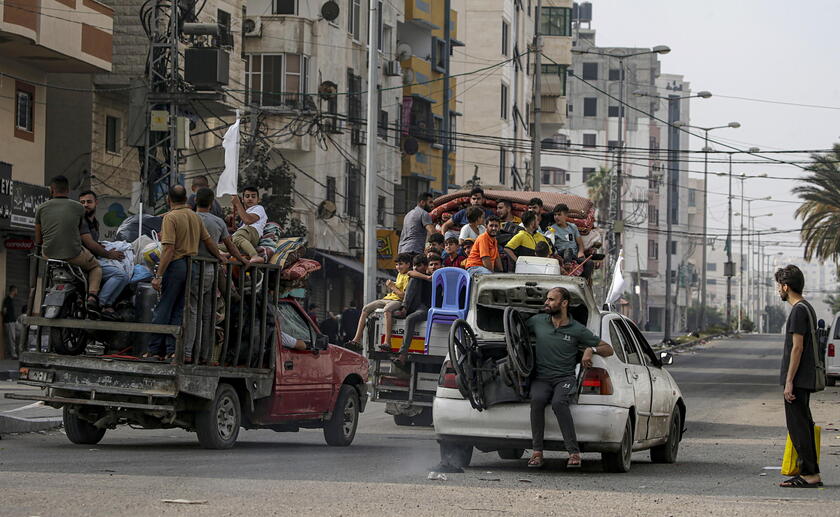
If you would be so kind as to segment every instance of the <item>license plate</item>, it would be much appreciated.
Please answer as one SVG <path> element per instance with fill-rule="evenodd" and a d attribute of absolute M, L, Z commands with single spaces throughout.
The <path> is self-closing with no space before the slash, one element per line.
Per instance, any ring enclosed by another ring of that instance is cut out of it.
<path fill-rule="evenodd" d="M 28 379 L 32 381 L 48 383 L 53 381 L 54 376 L 54 372 L 42 370 L 30 370 L 28 374 Z"/>

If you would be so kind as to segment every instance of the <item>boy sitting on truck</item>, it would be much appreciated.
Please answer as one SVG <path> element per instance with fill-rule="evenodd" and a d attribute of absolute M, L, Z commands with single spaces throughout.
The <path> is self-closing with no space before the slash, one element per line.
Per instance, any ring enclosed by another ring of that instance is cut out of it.
<path fill-rule="evenodd" d="M 398 274 L 396 281 L 387 280 L 386 285 L 390 292 L 382 299 L 373 301 L 364 306 L 359 321 L 354 338 L 347 343 L 352 347 L 361 349 L 361 341 L 366 323 L 368 317 L 374 312 L 379 309 L 384 309 L 386 317 L 386 324 L 392 316 L 393 312 L 401 309 L 403 305 L 403 301 L 410 278 L 408 274 L 412 261 L 412 255 L 408 253 L 399 253 L 396 259 L 396 269 Z M 386 333 L 390 336 L 390 328 L 386 328 Z"/>

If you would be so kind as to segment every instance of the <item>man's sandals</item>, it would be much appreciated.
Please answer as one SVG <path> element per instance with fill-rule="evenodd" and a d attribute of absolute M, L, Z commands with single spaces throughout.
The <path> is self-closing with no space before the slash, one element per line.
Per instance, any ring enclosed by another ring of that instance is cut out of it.
<path fill-rule="evenodd" d="M 813 483 L 810 483 L 801 476 L 795 476 L 779 484 L 779 486 L 783 488 L 818 488 L 824 485 L 822 481 L 818 481 Z"/>
<path fill-rule="evenodd" d="M 543 452 L 539 451 L 534 451 L 527 465 L 530 468 L 542 468 L 545 464 Z M 580 454 L 571 454 L 567 463 L 566 468 L 568 469 L 581 468 L 581 459 Z"/>

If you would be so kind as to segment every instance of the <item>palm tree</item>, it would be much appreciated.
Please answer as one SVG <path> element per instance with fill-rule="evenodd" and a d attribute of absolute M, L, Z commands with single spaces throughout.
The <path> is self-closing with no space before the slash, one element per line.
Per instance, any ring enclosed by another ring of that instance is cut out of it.
<path fill-rule="evenodd" d="M 831 309 L 832 313 L 840 312 L 840 295 L 834 294 L 830 294 L 823 300 L 825 304 L 829 305 Z"/>
<path fill-rule="evenodd" d="M 804 201 L 795 212 L 795 216 L 802 219 L 801 240 L 805 245 L 804 258 L 809 261 L 813 258 L 823 261 L 827 259 L 836 260 L 840 255 L 840 144 L 835 144 L 829 153 L 811 155 L 812 163 L 806 168 L 811 174 L 803 180 L 806 184 L 794 187 L 793 192 Z"/>
<path fill-rule="evenodd" d="M 586 183 L 588 188 L 588 194 L 591 200 L 598 211 L 599 215 L 599 220 L 606 220 L 608 216 L 610 196 L 610 182 L 612 173 L 612 169 L 608 167 L 602 166 L 589 177 Z"/>

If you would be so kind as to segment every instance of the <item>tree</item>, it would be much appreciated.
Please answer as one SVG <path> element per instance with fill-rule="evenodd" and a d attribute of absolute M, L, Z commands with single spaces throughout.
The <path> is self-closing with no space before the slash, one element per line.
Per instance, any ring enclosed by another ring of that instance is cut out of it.
<path fill-rule="evenodd" d="M 831 152 L 824 154 L 815 154 L 811 156 L 812 163 L 804 169 L 811 174 L 802 180 L 806 184 L 794 187 L 793 192 L 803 200 L 802 205 L 795 211 L 795 216 L 803 220 L 800 238 L 805 245 L 804 258 L 810 261 L 813 257 L 821 261 L 840 258 L 840 144 L 835 144 Z"/>
<path fill-rule="evenodd" d="M 587 179 L 588 194 L 598 212 L 600 221 L 606 220 L 609 211 L 610 193 L 610 182 L 612 174 L 612 168 L 602 166 Z"/>
<path fill-rule="evenodd" d="M 831 294 L 826 297 L 823 302 L 830 306 L 832 313 L 840 312 L 840 295 Z"/>

